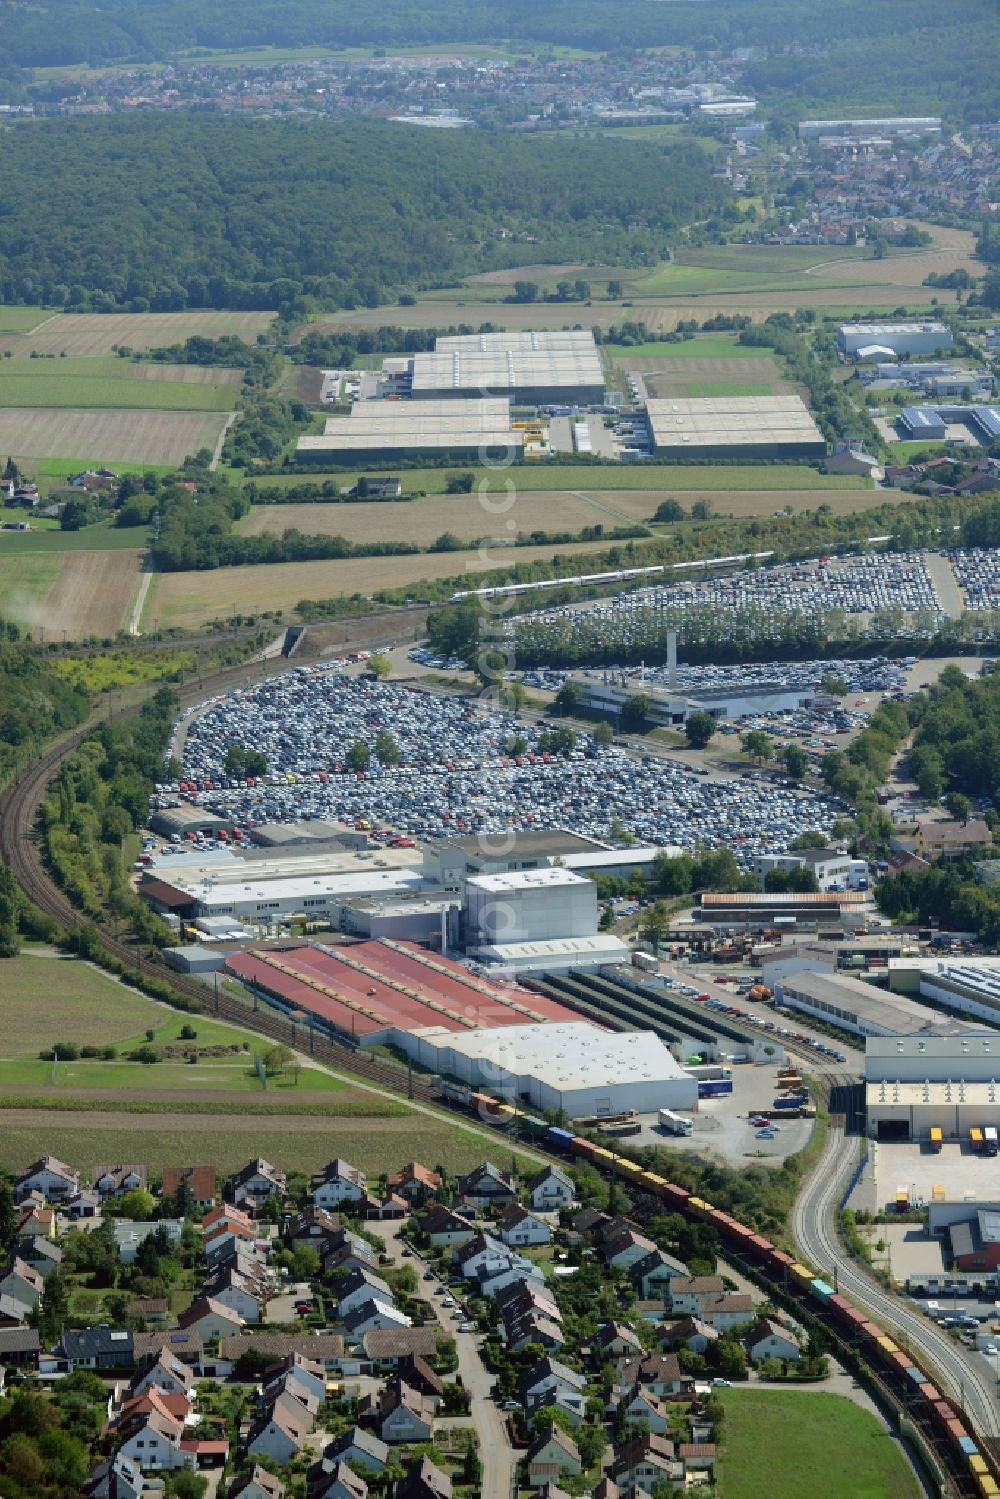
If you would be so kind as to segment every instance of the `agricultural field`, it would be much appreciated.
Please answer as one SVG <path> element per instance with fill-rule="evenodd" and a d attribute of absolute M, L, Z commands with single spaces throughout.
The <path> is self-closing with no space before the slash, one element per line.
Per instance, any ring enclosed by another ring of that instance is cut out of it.
<path fill-rule="evenodd" d="M 166 1012 L 144 996 L 119 984 L 99 970 L 76 959 L 23 951 L 20 957 L 2 960 L 3 996 L 0 1000 L 4 1038 L 0 1044 L 0 1053 L 4 1058 L 35 1057 L 42 1046 L 60 1040 L 81 1044 L 105 1045 L 121 1042 L 143 1031 L 147 1026 L 161 1023 Z"/>
<path fill-rule="evenodd" d="M 23 334 L 31 332 L 57 315 L 54 311 L 31 306 L 3 305 L 0 309 L 0 333 L 10 333 Z"/>
<path fill-rule="evenodd" d="M 608 343 L 601 345 L 602 349 L 621 367 L 642 369 L 650 360 L 670 362 L 676 360 L 693 361 L 712 361 L 727 360 L 752 361 L 756 364 L 766 364 L 776 373 L 775 361 L 755 346 L 741 344 L 736 333 L 706 333 L 674 342 L 654 341 L 632 345 Z"/>
<path fill-rule="evenodd" d="M 0 331 L 7 331 L 2 320 L 2 313 L 37 312 L 29 328 L 42 324 L 34 334 L 19 329 L 23 336 L 0 340 L 0 347 L 11 350 L 17 355 L 31 353 L 74 356 L 105 356 L 114 354 L 117 348 L 126 347 L 136 352 L 181 343 L 193 336 L 216 338 L 230 333 L 253 343 L 258 334 L 268 331 L 275 313 L 210 311 L 164 313 L 45 314 L 33 309 L 0 309 Z"/>
<path fill-rule="evenodd" d="M 63 531 L 56 520 L 32 518 L 30 532 L 0 531 L 0 557 L 7 555 L 24 557 L 42 553 L 64 553 L 82 551 L 137 551 L 144 547 L 149 537 L 149 527 L 116 527 L 111 517 L 98 521 L 77 531 Z M 16 511 L 3 513 L 17 515 Z"/>
<path fill-rule="evenodd" d="M 95 635 L 102 638 L 113 636 L 126 627 L 130 609 L 138 588 L 143 554 L 139 551 L 81 551 L 65 553 L 59 574 L 39 608 L 35 624 L 43 628 L 47 639 L 58 640 L 60 635 L 70 639 L 80 639 Z"/>
<path fill-rule="evenodd" d="M 824 1499 L 918 1499 L 921 1490 L 904 1456 L 875 1415 L 846 1398 L 814 1390 L 732 1389 L 720 1392 L 725 1408 L 724 1438 L 716 1462 L 716 1491 L 720 1499 L 758 1499 L 761 1492 L 761 1454 L 766 1451 L 766 1488 L 769 1499 L 799 1499 L 806 1493 L 822 1494 Z"/>
<path fill-rule="evenodd" d="M 731 489 L 811 489 L 816 491 L 872 487 L 869 481 L 860 476 L 827 476 L 804 464 L 789 463 L 729 464 L 599 464 L 547 463 L 519 465 L 508 469 L 475 470 L 474 494 L 482 483 L 484 493 L 506 494 L 508 480 L 527 491 L 674 490 Z M 403 488 L 409 492 L 442 493 L 454 469 L 429 468 L 405 470 L 401 473 Z M 330 481 L 341 487 L 351 487 L 363 471 L 342 471 L 332 475 L 316 475 L 314 481 L 317 486 Z M 262 486 L 284 488 L 311 482 L 307 475 L 268 476 L 260 481 Z"/>
<path fill-rule="evenodd" d="M 64 559 L 57 554 L 33 553 L 21 556 L 5 548 L 0 551 L 0 597 L 4 616 L 22 625 L 33 626 L 39 621 L 44 602 L 62 570 Z M 9 533 L 12 539 L 16 539 L 16 533 Z"/>
<path fill-rule="evenodd" d="M 168 628 L 195 629 L 216 619 L 247 613 L 281 609 L 291 611 L 299 600 L 407 587 L 420 582 L 468 573 L 471 587 L 481 572 L 559 556 L 568 559 L 593 557 L 601 543 L 555 545 L 452 552 L 247 566 L 203 572 L 159 574 L 154 579 L 142 616 L 142 629 Z"/>
<path fill-rule="evenodd" d="M 12 454 L 31 471 L 37 459 L 72 459 L 82 465 L 101 463 L 113 465 L 122 462 L 140 465 L 176 465 L 203 447 L 213 451 L 227 421 L 223 412 L 112 409 L 98 410 L 84 409 L 0 408 L 0 446 L 5 454 Z"/>
<path fill-rule="evenodd" d="M 820 504 L 826 505 L 836 514 L 863 512 L 886 504 L 886 491 L 873 488 L 832 488 L 821 493 L 813 489 L 787 490 L 733 490 L 705 488 L 684 492 L 666 485 L 662 491 L 642 494 L 635 491 L 603 492 L 600 497 L 608 506 L 632 520 L 650 520 L 658 504 L 664 499 L 675 498 L 687 510 L 696 499 L 708 501 L 713 518 L 740 518 L 765 517 L 786 509 L 795 513 L 816 511 Z"/>
<path fill-rule="evenodd" d="M 236 406 L 237 390 L 229 376 L 241 371 L 213 370 L 197 366 L 141 365 L 127 360 L 74 358 L 65 360 L 15 359 L 0 362 L 0 407 L 37 408 L 107 408 L 229 412 Z M 179 379 L 175 373 L 178 369 L 185 371 Z M 188 378 L 188 370 L 198 378 Z"/>
<path fill-rule="evenodd" d="M 322 1168 L 333 1155 L 345 1158 L 372 1177 L 399 1168 L 406 1160 L 417 1159 L 443 1166 L 449 1174 L 470 1170 L 486 1158 L 508 1160 L 512 1152 L 505 1143 L 489 1141 L 451 1119 L 410 1112 L 396 1119 L 283 1115 L 269 1117 L 205 1112 L 131 1113 L 125 1109 L 103 1112 L 56 1112 L 43 1108 L 10 1108 L 0 1113 L 0 1169 L 18 1170 L 44 1150 L 82 1169 L 121 1157 L 123 1137 L 128 1139 L 130 1156 L 147 1164 L 153 1173 L 180 1162 L 212 1162 L 222 1174 L 231 1172 L 259 1154 L 285 1169 L 311 1173 Z"/>
<path fill-rule="evenodd" d="M 687 382 L 684 387 L 683 395 L 690 398 L 739 397 L 767 396 L 774 393 L 772 384 L 761 382 L 704 381 L 700 382 Z"/>
<path fill-rule="evenodd" d="M 517 492 L 512 505 L 500 514 L 481 505 L 474 495 L 430 496 L 408 502 L 307 503 L 256 507 L 240 525 L 242 534 L 278 533 L 292 527 L 306 534 L 339 535 L 353 543 L 367 543 L 383 539 L 405 540 L 427 548 L 446 530 L 467 541 L 492 536 L 505 538 L 538 530 L 577 532 L 588 525 L 601 524 L 607 529 L 628 519 L 603 501 L 570 492 Z"/>
<path fill-rule="evenodd" d="M 54 671 L 93 694 L 137 683 L 152 682 L 197 670 L 199 663 L 198 651 L 187 650 L 165 651 L 120 650 L 103 654 L 76 654 L 53 660 L 50 665 Z"/>

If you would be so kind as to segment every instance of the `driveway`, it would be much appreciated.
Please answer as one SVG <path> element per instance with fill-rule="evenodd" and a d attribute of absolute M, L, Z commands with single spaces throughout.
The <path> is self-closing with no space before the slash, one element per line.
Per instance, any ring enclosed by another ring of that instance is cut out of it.
<path fill-rule="evenodd" d="M 451 1309 L 443 1308 L 435 1294 L 441 1281 L 425 1282 L 419 1278 L 416 1295 L 430 1306 L 443 1329 L 455 1339 L 458 1355 L 458 1371 L 471 1398 L 471 1420 L 479 1436 L 479 1454 L 483 1466 L 482 1499 L 511 1499 L 516 1457 L 509 1443 L 502 1414 L 490 1395 L 493 1379 L 480 1357 L 477 1334 L 458 1332 L 458 1325 L 451 1317 Z M 411 1264 L 420 1278 L 428 1267 L 419 1254 L 403 1258 L 403 1246 L 395 1236 L 399 1223 L 371 1221 L 365 1226 L 385 1242 L 385 1251 L 396 1267 Z"/>

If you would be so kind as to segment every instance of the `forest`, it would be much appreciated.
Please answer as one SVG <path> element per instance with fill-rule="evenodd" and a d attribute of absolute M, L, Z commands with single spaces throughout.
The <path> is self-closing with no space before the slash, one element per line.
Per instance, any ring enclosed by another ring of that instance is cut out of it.
<path fill-rule="evenodd" d="M 154 115 L 26 122 L 6 132 L 0 167 L 0 300 L 100 311 L 168 311 L 192 308 L 276 309 L 290 315 L 321 307 L 374 306 L 405 291 L 456 283 L 466 274 L 531 261 L 586 259 L 631 263 L 661 260 L 684 225 L 727 207 L 725 191 L 696 145 L 503 136 L 477 132 L 421 132 L 378 121 L 292 123 L 197 116 Z"/>

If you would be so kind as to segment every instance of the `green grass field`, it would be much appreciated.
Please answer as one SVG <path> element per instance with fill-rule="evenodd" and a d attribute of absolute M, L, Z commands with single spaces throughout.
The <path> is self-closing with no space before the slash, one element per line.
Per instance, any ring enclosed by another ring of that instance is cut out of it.
<path fill-rule="evenodd" d="M 737 397 L 767 396 L 773 393 L 771 385 L 765 382 L 743 382 L 710 381 L 689 383 L 685 387 L 686 398 Z"/>
<path fill-rule="evenodd" d="M 149 527 L 116 527 L 109 518 L 77 531 L 62 531 L 56 523 L 52 525 L 32 521 L 32 530 L 26 533 L 0 531 L 0 557 L 15 553 L 18 557 L 52 555 L 76 551 L 126 551 L 144 548 L 149 538 Z"/>
<path fill-rule="evenodd" d="M 101 369 L 90 371 L 86 367 L 91 361 L 77 357 L 71 360 L 13 360 L 0 362 L 0 406 L 20 408 L 124 408 L 196 411 L 230 411 L 235 405 L 237 390 L 232 384 L 211 384 L 162 379 L 135 379 L 129 361 L 97 358 L 92 362 Z"/>
<path fill-rule="evenodd" d="M 54 315 L 56 311 L 31 306 L 3 305 L 0 309 L 0 333 L 29 333 L 50 317 Z"/>
<path fill-rule="evenodd" d="M 601 345 L 601 349 L 616 359 L 641 358 L 686 359 L 731 358 L 738 357 L 760 358 L 769 354 L 768 350 L 739 343 L 737 334 L 704 334 L 682 339 L 676 342 L 656 341 L 633 345 L 608 343 Z"/>
<path fill-rule="evenodd" d="M 5 616 L 22 620 L 34 618 L 34 612 L 40 608 L 62 569 L 64 559 L 57 553 L 34 552 L 23 555 L 13 555 L 13 548 L 6 545 L 8 538 L 11 543 L 28 538 L 17 533 L 0 532 L 0 598 Z"/>
<path fill-rule="evenodd" d="M 0 972 L 0 1014 L 3 1018 L 4 1039 L 0 1042 L 0 1054 L 6 1058 L 34 1057 L 42 1046 L 60 1040 L 82 1044 L 104 1045 L 123 1041 L 151 1025 L 162 1023 L 164 1012 L 145 997 L 118 984 L 91 966 L 71 958 L 25 953 L 18 957 L 4 960 Z"/>
<path fill-rule="evenodd" d="M 527 464 L 501 470 L 476 470 L 476 487 L 483 482 L 485 492 L 505 492 L 508 480 L 523 491 L 560 490 L 595 492 L 601 490 L 698 490 L 721 489 L 746 490 L 871 488 L 870 482 L 859 476 L 827 476 L 804 464 L 744 464 L 666 465 L 624 464 Z M 438 469 L 401 470 L 402 483 L 405 492 L 444 493 L 449 475 L 456 470 Z M 339 471 L 335 474 L 269 476 L 260 482 L 264 487 L 286 488 L 312 482 L 320 485 L 329 480 L 341 487 L 354 484 L 362 471 Z M 390 502 L 386 507 L 389 517 L 394 513 Z"/>
<path fill-rule="evenodd" d="M 922 1491 L 903 1456 L 873 1415 L 847 1399 L 817 1391 L 735 1388 L 721 1392 L 725 1410 L 723 1443 L 716 1464 L 716 1492 L 720 1499 L 762 1499 L 799 1499 L 812 1494 L 828 1499 L 918 1499 Z"/>

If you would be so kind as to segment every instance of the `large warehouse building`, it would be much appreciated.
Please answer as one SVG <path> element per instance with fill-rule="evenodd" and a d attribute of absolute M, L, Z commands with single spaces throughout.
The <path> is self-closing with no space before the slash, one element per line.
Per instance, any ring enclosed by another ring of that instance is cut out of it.
<path fill-rule="evenodd" d="M 809 458 L 826 456 L 826 443 L 800 396 L 790 393 L 781 395 L 694 399 L 652 398 L 645 403 L 654 453 L 686 461 L 693 457 L 764 457 Z"/>
<path fill-rule="evenodd" d="M 512 461 L 524 456 L 524 432 L 512 428 L 509 398 L 505 392 L 504 398 L 484 398 L 461 401 L 439 399 L 358 401 L 348 417 L 327 418 L 324 434 L 300 437 L 297 443 L 296 458 L 303 461 L 349 464 L 427 457 L 444 457 L 460 461 L 481 460 L 485 454 L 495 461 L 501 452 Z M 469 390 L 468 396 L 479 396 L 482 392 Z"/>
<path fill-rule="evenodd" d="M 837 331 L 837 346 L 842 353 L 851 358 L 885 359 L 886 354 L 933 354 L 952 351 L 953 333 L 944 323 L 937 321 L 926 322 L 854 323 L 843 325 Z"/>
<path fill-rule="evenodd" d="M 402 1042 L 413 1060 L 441 1075 L 454 1077 L 474 1088 L 485 1088 L 492 1094 L 521 1100 L 535 1110 L 564 1111 L 569 1118 L 634 1110 L 640 1113 L 666 1108 L 695 1110 L 698 1103 L 698 1081 L 682 1069 L 660 1039 L 651 1032 L 607 1032 L 577 1018 L 568 1023 L 510 1026 L 485 1030 L 410 1033 Z"/>
<path fill-rule="evenodd" d="M 873 1037 L 866 1042 L 865 1082 L 868 1137 L 884 1140 L 928 1139 L 932 1128 L 940 1129 L 945 1140 L 967 1140 L 970 1129 L 1000 1125 L 1000 1034 L 966 1028 L 949 1035 L 916 1034 Z"/>
<path fill-rule="evenodd" d="M 864 1037 L 903 1037 L 918 1034 L 926 1037 L 936 1033 L 957 1033 L 964 1029 L 962 1024 L 912 1000 L 894 996 L 863 981 L 847 975 L 806 971 L 786 974 L 775 982 L 775 998 L 777 1003 Z M 776 976 L 777 969 L 770 969 L 771 976 Z"/>
<path fill-rule="evenodd" d="M 1000 1026 L 1000 957 L 986 957 L 954 961 L 910 956 L 894 958 L 889 960 L 889 988 L 894 992 L 902 994 L 918 994 L 950 1010 Z"/>
<path fill-rule="evenodd" d="M 411 394 L 416 399 L 471 399 L 488 395 L 505 396 L 516 406 L 602 404 L 605 390 L 603 367 L 593 336 L 589 331 L 500 333 L 450 337 L 437 340 L 434 352 L 416 354 L 411 361 Z"/>

